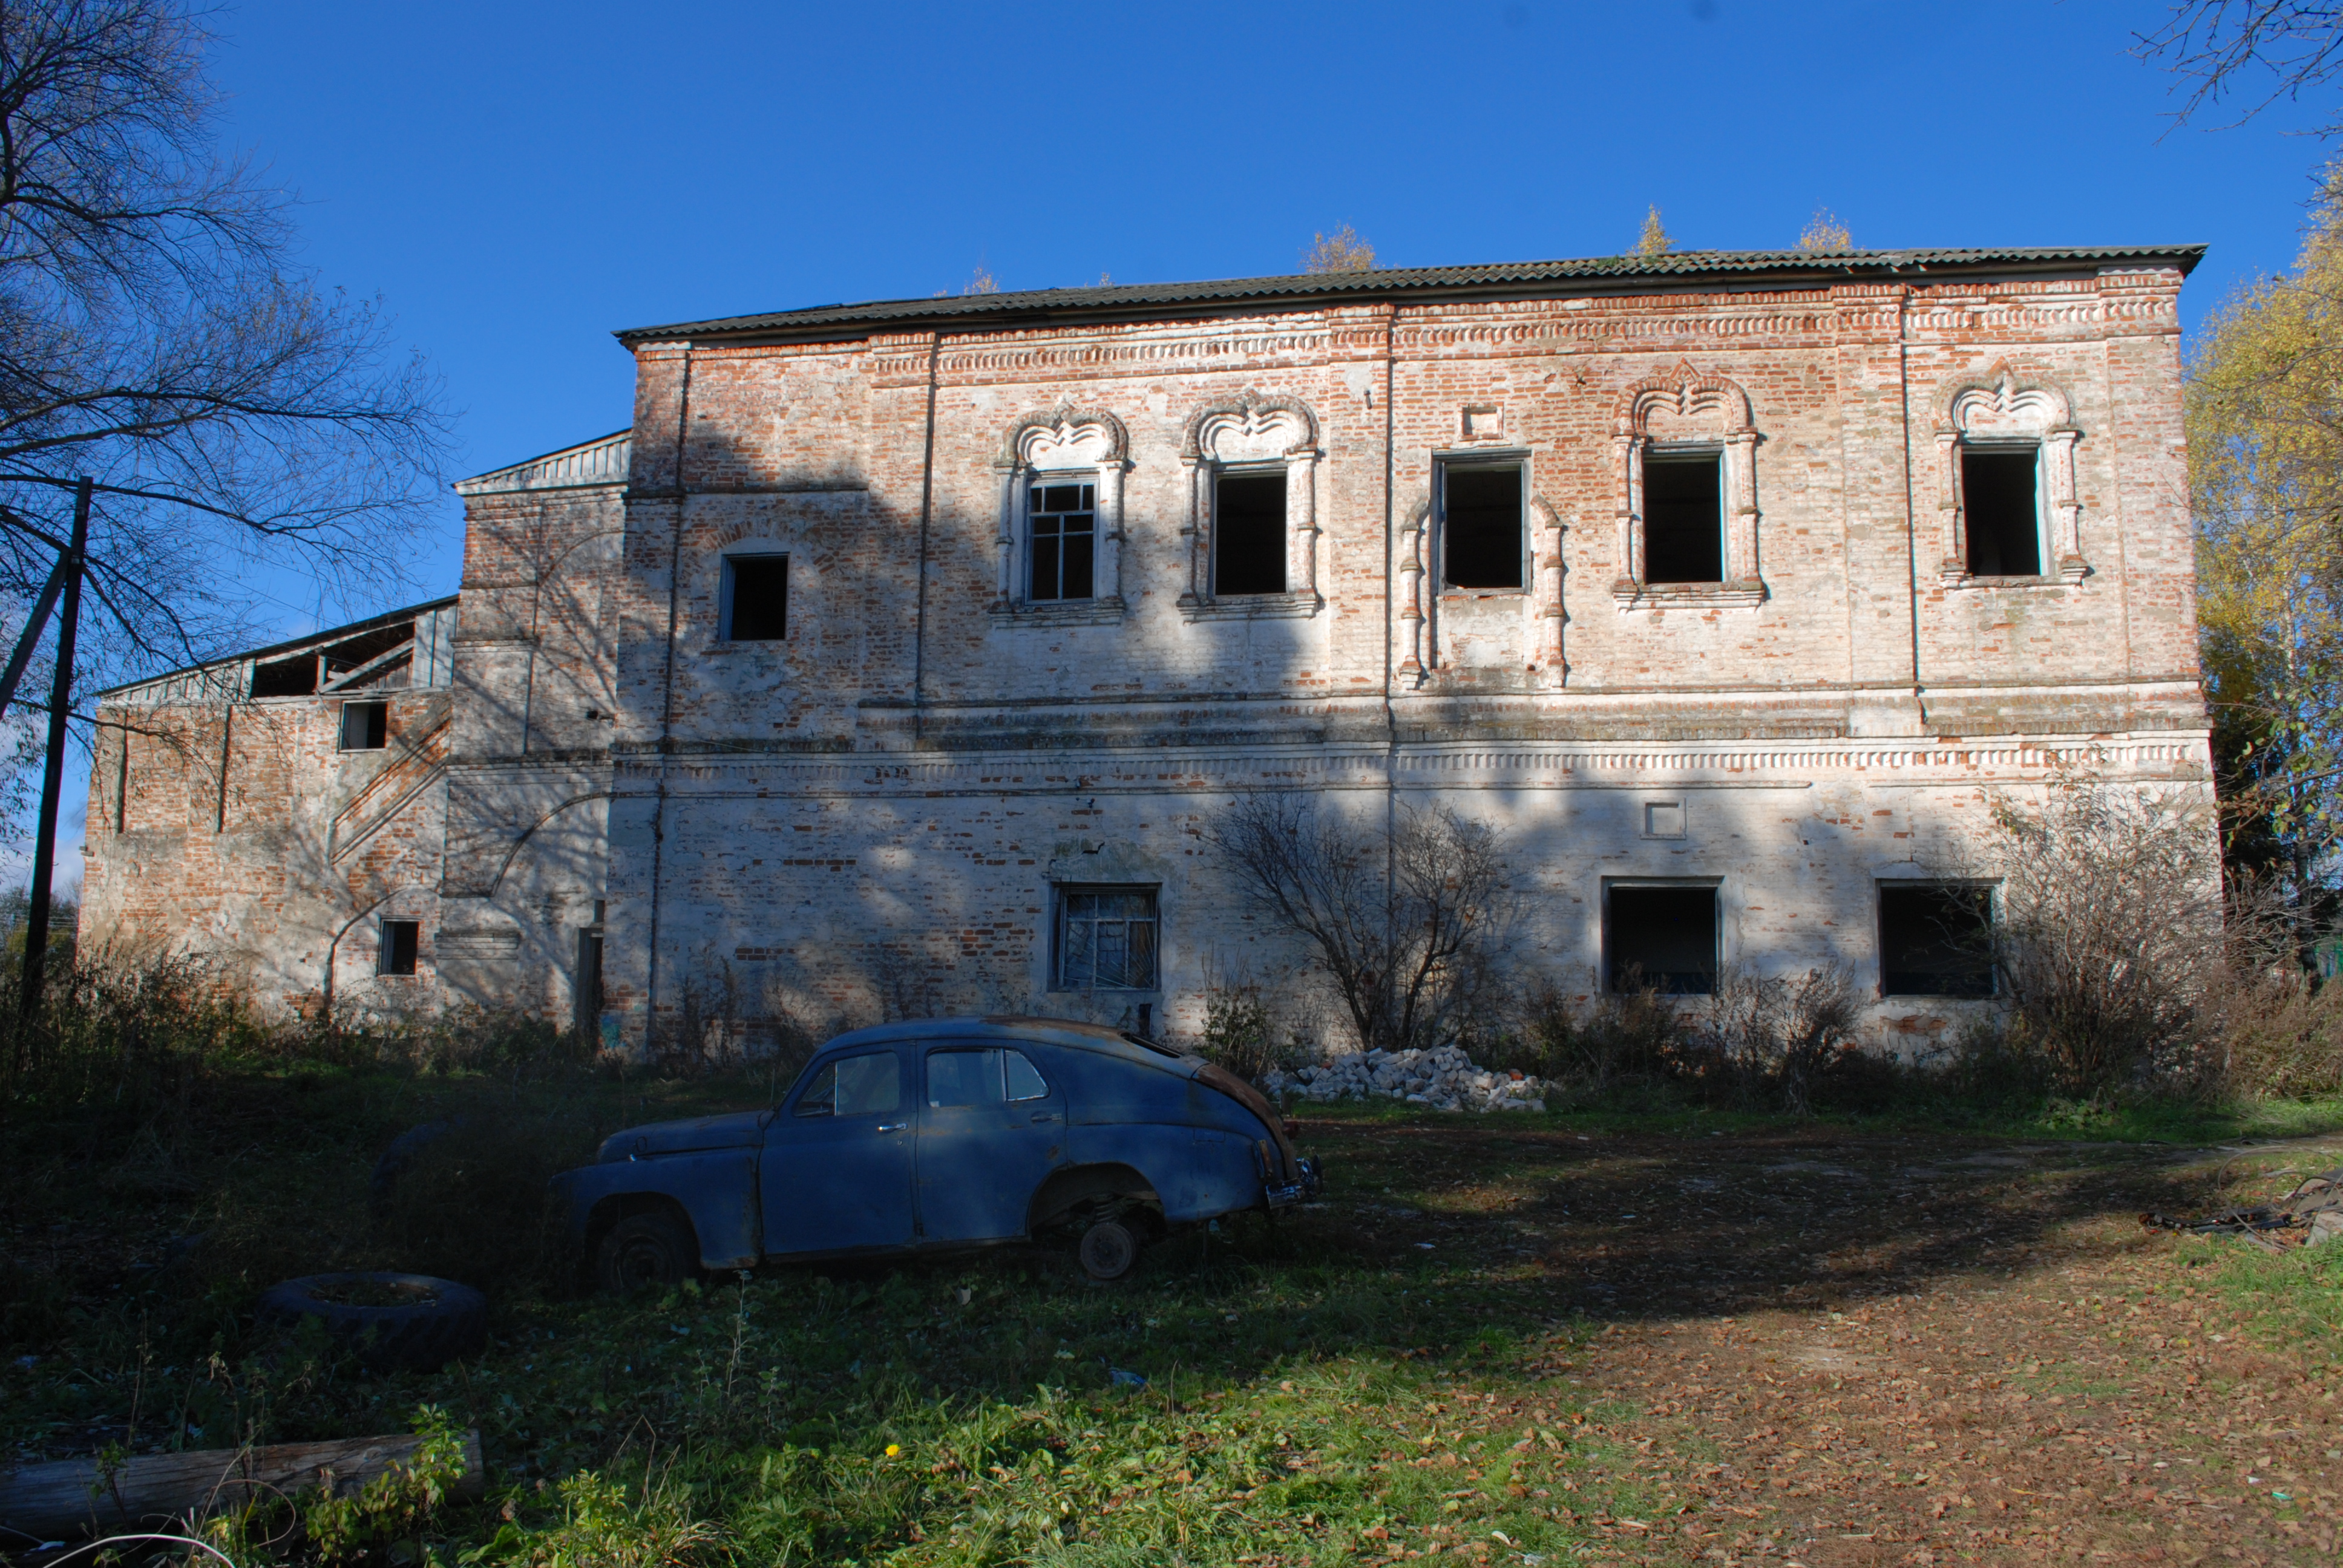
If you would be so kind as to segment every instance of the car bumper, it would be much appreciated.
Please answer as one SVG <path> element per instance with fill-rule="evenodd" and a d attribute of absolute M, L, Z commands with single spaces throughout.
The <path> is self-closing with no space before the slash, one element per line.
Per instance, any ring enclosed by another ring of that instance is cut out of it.
<path fill-rule="evenodd" d="M 1293 1205 L 1316 1197 L 1322 1186 L 1319 1161 L 1310 1157 L 1301 1157 L 1295 1162 L 1300 1180 L 1289 1184 L 1264 1186 L 1264 1201 L 1272 1210 Z"/>

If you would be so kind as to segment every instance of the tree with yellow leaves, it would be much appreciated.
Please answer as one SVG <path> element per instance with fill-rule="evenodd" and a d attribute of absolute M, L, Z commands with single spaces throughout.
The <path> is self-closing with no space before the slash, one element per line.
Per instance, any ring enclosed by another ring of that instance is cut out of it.
<path fill-rule="evenodd" d="M 2343 822 L 2343 161 L 2330 166 L 2293 269 L 2245 286 L 2210 319 L 2188 362 L 2187 421 L 2197 529 L 2201 646 L 2215 727 L 2216 768 L 2227 814 L 2230 861 L 2237 869 L 2282 873 L 2305 913 L 2328 901 Z"/>
<path fill-rule="evenodd" d="M 1663 226 L 1659 210 L 1655 205 L 1649 207 L 1633 254 L 1646 257 L 1654 257 L 1666 253 L 1673 247 L 1674 240 Z"/>
<path fill-rule="evenodd" d="M 1314 233 L 1312 246 L 1302 254 L 1302 269 L 1305 274 L 1328 274 L 1361 272 L 1375 269 L 1376 258 L 1373 246 L 1355 233 L 1347 222 L 1332 234 Z"/>

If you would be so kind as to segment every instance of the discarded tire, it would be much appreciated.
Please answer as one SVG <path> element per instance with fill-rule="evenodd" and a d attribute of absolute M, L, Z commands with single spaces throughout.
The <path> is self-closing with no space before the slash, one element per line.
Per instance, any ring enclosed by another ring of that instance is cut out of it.
<path fill-rule="evenodd" d="M 674 1285 L 699 1273 L 699 1248 L 688 1227 L 670 1213 L 654 1211 L 629 1214 L 618 1221 L 603 1237 L 595 1256 L 595 1274 L 603 1289 L 616 1294 L 628 1294 L 643 1289 Z"/>
<path fill-rule="evenodd" d="M 262 1321 L 297 1325 L 305 1318 L 317 1318 L 333 1340 L 373 1370 L 436 1371 L 453 1359 L 476 1353 L 487 1344 L 487 1305 L 480 1292 L 458 1282 L 422 1275 L 388 1272 L 350 1272 L 304 1277 L 274 1285 L 261 1296 L 257 1314 Z"/>
<path fill-rule="evenodd" d="M 1083 1231 L 1078 1248 L 1079 1260 L 1087 1275 L 1102 1283 L 1119 1280 L 1130 1273 L 1136 1261 L 1140 1244 L 1131 1230 L 1117 1220 L 1100 1220 Z"/>

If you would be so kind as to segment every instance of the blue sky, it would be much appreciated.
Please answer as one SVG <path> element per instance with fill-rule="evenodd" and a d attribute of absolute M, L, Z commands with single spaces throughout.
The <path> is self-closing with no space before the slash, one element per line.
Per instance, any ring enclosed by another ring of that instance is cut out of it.
<path fill-rule="evenodd" d="M 628 420 L 630 367 L 611 329 L 707 316 L 960 289 L 980 265 L 1010 288 L 1290 272 L 1313 232 L 1352 223 L 1390 266 L 1610 254 L 1629 246 L 1650 204 L 1682 246 L 1788 246 L 1817 206 L 1835 210 L 1862 246 L 2207 242 L 2213 249 L 2184 297 L 2192 325 L 2243 280 L 2289 263 L 2324 143 L 2292 133 L 2324 118 L 2324 106 L 2283 106 L 2238 129 L 2170 129 L 2172 77 L 2127 52 L 2165 14 L 2157 0 L 1976 0 L 1898 5 L 1655 0 L 1639 4 L 1033 5 L 447 4 L 360 6 L 246 0 L 216 17 L 228 138 L 298 197 L 305 260 L 327 283 L 382 300 L 446 379 L 466 473 L 615 430 Z M 437 528 L 412 540 L 411 580 L 338 606 L 284 587 L 284 635 L 454 588 L 460 566 L 460 515 L 450 496 Z M 79 844 L 77 781 L 64 839 Z"/>

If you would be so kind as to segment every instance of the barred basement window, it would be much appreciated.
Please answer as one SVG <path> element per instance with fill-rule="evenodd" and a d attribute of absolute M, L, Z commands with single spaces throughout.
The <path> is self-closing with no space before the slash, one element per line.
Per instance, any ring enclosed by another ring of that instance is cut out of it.
<path fill-rule="evenodd" d="M 412 920 L 383 920 L 380 926 L 377 956 L 377 974 L 387 976 L 411 976 L 417 973 L 419 922 Z"/>
<path fill-rule="evenodd" d="M 1032 485 L 1030 491 L 1028 519 L 1031 551 L 1030 600 L 1037 603 L 1092 598 L 1096 538 L 1096 485 L 1082 482 Z"/>
<path fill-rule="evenodd" d="M 1053 989 L 1064 990 L 1153 990 L 1157 989 L 1158 915 L 1157 890 L 1154 887 L 1061 887 L 1058 891 Z"/>
<path fill-rule="evenodd" d="M 1971 884 L 1881 883 L 1879 890 L 1879 932 L 1883 996 L 1990 997 L 1996 991 L 1991 946 L 1992 890 Z"/>
<path fill-rule="evenodd" d="M 342 705 L 340 717 L 339 750 L 347 751 L 383 749 L 387 744 L 387 702 L 352 702 Z"/>

